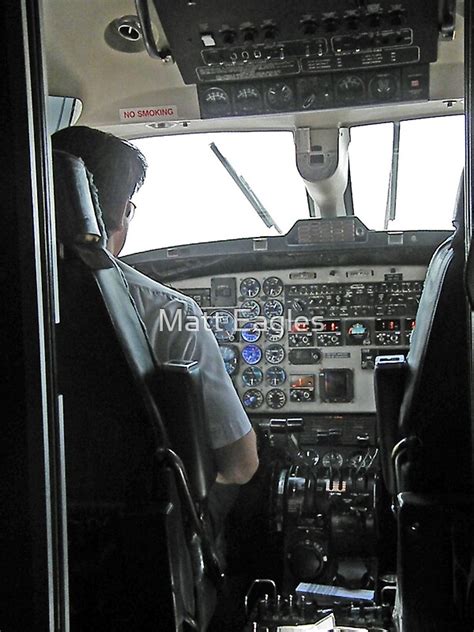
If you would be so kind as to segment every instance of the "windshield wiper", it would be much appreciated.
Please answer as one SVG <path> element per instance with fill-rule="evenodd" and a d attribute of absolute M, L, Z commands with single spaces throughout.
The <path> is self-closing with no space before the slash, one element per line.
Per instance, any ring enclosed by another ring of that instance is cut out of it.
<path fill-rule="evenodd" d="M 233 167 L 220 151 L 214 142 L 210 144 L 210 148 L 217 157 L 226 170 L 264 223 L 269 228 L 274 227 L 279 234 L 283 233 L 270 214 L 260 201 L 249 185 L 243 177 L 238 175 Z"/>
<path fill-rule="evenodd" d="M 396 218 L 397 190 L 398 186 L 399 160 L 400 132 L 400 122 L 394 122 L 394 130 L 392 150 L 392 160 L 387 199 L 384 223 L 384 230 L 387 230 L 390 221 L 394 221 Z"/>

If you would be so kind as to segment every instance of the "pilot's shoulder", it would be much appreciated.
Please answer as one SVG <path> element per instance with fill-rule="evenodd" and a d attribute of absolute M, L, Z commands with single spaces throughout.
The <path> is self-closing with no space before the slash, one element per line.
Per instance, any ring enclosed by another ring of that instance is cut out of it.
<path fill-rule="evenodd" d="M 120 260 L 116 261 L 123 274 L 132 293 L 139 292 L 148 295 L 158 302 L 162 303 L 173 302 L 179 302 L 185 307 L 188 313 L 195 314 L 200 312 L 200 309 L 193 299 L 170 287 L 162 283 L 151 278 Z"/>

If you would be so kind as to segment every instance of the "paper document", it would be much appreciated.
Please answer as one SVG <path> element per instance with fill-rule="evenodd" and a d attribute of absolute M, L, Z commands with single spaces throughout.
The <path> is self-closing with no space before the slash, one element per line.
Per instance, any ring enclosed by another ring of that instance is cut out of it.
<path fill-rule="evenodd" d="M 277 632 L 329 632 L 334 630 L 335 622 L 334 615 L 330 614 L 322 619 L 315 623 L 294 626 L 288 625 L 281 626 L 277 628 Z"/>

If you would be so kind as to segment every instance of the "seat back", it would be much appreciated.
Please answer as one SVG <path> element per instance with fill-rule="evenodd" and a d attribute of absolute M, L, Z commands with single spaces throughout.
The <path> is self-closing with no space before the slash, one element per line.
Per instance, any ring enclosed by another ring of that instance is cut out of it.
<path fill-rule="evenodd" d="M 105 235 L 95 192 L 82 161 L 63 152 L 54 152 L 55 195 L 59 244 L 59 276 L 61 315 L 57 338 L 60 389 L 64 411 L 68 515 L 71 618 L 72 629 L 142 630 L 181 630 L 187 621 L 203 630 L 213 608 L 215 590 L 210 588 L 204 569 L 198 569 L 198 578 L 189 550 L 190 540 L 202 542 L 203 534 L 195 520 L 194 500 L 204 502 L 211 479 L 199 439 L 203 434 L 199 409 L 198 366 L 188 368 L 181 376 L 181 409 L 168 405 L 166 396 L 161 409 L 160 394 L 174 390 L 176 370 L 158 366 L 143 326 L 119 269 L 105 247 Z M 164 455 L 174 454 L 166 425 L 181 426 L 183 435 L 194 437 L 184 455 L 195 478 L 192 485 L 194 497 L 190 498 L 185 470 L 179 458 L 165 460 Z"/>
<path fill-rule="evenodd" d="M 400 462 L 399 475 L 399 490 L 446 493 L 469 491 L 471 487 L 469 446 L 470 442 L 470 371 L 468 317 L 468 308 L 464 276 L 465 266 L 464 231 L 464 197 L 463 179 L 461 177 L 453 222 L 455 230 L 452 236 L 438 248 L 429 265 L 416 318 L 416 326 L 407 360 L 408 368 L 406 385 L 400 412 L 400 430 L 403 437 L 416 436 L 420 443 L 420 451 L 412 471 L 410 461 Z M 455 463 L 456 467 L 448 466 Z"/>
<path fill-rule="evenodd" d="M 428 269 L 416 319 L 416 326 L 407 360 L 393 363 L 383 358 L 377 359 L 375 374 L 377 417 L 384 476 L 387 488 L 396 498 L 398 533 L 398 575 L 402 630 L 434 629 L 469 629 L 462 614 L 469 555 L 465 551 L 471 504 L 470 377 L 468 333 L 468 314 L 464 278 L 465 261 L 464 244 L 464 211 L 463 178 L 458 193 L 454 222 L 455 232 L 434 253 Z"/>

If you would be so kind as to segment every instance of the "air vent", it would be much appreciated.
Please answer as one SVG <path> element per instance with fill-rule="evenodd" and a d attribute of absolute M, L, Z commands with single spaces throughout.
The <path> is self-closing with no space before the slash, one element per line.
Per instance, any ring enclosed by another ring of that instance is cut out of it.
<path fill-rule="evenodd" d="M 132 42 L 135 42 L 141 38 L 141 33 L 137 25 L 131 24 L 121 24 L 118 29 L 119 34 L 125 39 Z"/>
<path fill-rule="evenodd" d="M 130 53 L 142 52 L 145 48 L 141 28 L 138 17 L 134 15 L 127 15 L 113 20 L 107 27 L 104 34 L 105 41 L 113 49 L 121 52 Z"/>

